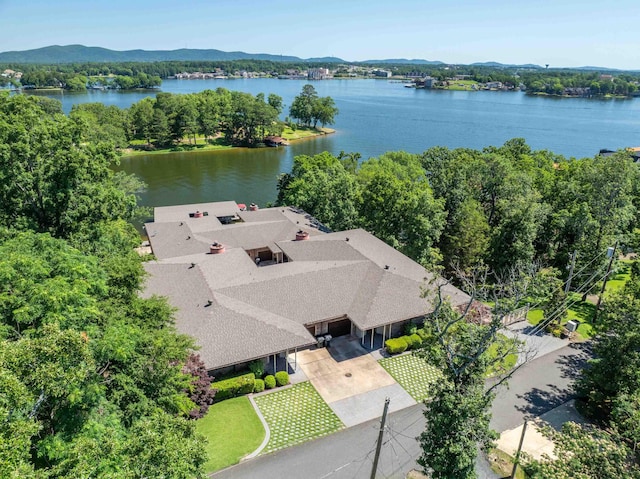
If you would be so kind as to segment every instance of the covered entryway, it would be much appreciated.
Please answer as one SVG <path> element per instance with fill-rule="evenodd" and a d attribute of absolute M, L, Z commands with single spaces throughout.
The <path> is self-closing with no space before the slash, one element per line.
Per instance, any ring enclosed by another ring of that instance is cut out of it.
<path fill-rule="evenodd" d="M 328 323 L 328 332 L 333 338 L 337 337 L 351 334 L 351 319 L 343 319 L 332 322 Z"/>

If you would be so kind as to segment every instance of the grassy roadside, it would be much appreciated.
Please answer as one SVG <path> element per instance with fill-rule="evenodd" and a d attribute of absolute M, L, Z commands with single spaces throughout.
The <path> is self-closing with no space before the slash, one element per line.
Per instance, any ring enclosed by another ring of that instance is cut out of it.
<path fill-rule="evenodd" d="M 206 416 L 196 422 L 197 431 L 208 439 L 206 449 L 209 459 L 205 466 L 205 471 L 209 473 L 237 463 L 246 455 L 254 451 L 261 443 L 265 435 L 263 426 L 248 398 L 244 396 L 223 401 L 211 406 Z"/>
<path fill-rule="evenodd" d="M 595 305 L 588 300 L 583 302 L 580 294 L 574 293 L 570 293 L 568 300 L 569 307 L 566 314 L 561 323 L 563 325 L 570 320 L 577 320 L 580 324 L 577 330 L 580 339 L 590 339 L 594 334 L 592 322 L 595 312 Z M 618 262 L 616 273 L 612 275 L 607 283 L 606 290 L 604 294 L 604 298 L 623 288 L 626 282 L 630 279 L 631 271 L 631 260 L 622 260 Z M 527 318 L 530 324 L 535 325 L 539 324 L 544 318 L 544 312 L 540 309 L 534 309 L 529 311 Z"/>

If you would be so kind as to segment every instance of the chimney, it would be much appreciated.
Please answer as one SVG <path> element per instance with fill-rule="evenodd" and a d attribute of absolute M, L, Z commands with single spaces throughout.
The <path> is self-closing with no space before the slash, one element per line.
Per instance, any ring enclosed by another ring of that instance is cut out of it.
<path fill-rule="evenodd" d="M 296 241 L 301 241 L 310 239 L 309 238 L 309 233 L 305 231 L 301 230 L 299 230 L 296 234 Z"/>
<path fill-rule="evenodd" d="M 222 243 L 215 242 L 210 245 L 210 254 L 221 254 L 225 252 L 225 247 Z"/>

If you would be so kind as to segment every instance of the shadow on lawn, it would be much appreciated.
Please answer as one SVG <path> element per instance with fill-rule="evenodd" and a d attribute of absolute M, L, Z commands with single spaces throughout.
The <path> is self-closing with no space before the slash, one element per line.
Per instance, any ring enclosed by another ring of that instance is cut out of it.
<path fill-rule="evenodd" d="M 586 323 L 591 324 L 596 308 L 595 305 L 589 302 L 584 302 L 580 301 L 572 305 L 570 309 L 575 312 L 576 316 L 582 321 Z"/>

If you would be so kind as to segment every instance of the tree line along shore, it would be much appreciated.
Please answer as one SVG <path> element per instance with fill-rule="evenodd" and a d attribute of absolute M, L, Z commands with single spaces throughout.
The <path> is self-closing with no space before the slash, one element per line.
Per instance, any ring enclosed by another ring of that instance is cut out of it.
<path fill-rule="evenodd" d="M 98 103 L 77 104 L 72 107 L 68 117 L 83 128 L 88 143 L 109 142 L 126 155 L 136 152 L 161 152 L 250 147 L 279 146 L 291 141 L 327 134 L 335 131 L 324 126 L 333 124 L 338 111 L 332 97 L 319 97 L 312 85 L 305 85 L 290 107 L 289 114 L 283 122 L 280 118 L 283 108 L 282 98 L 274 94 L 265 95 L 261 93 L 254 96 L 248 93 L 232 91 L 222 88 L 187 94 L 158 93 L 155 97 L 147 97 L 125 109 Z M 59 101 L 41 97 L 36 101 L 50 113 L 62 113 Z"/>
<path fill-rule="evenodd" d="M 632 71 L 593 69 L 544 68 L 534 65 L 450 65 L 439 63 L 424 64 L 414 63 L 356 63 L 281 62 L 275 61 L 246 59 L 248 60 L 206 61 L 111 62 L 83 62 L 50 64 L 24 64 L 12 63 L 0 64 L 0 86 L 9 85 L 18 88 L 32 88 L 36 89 L 57 88 L 73 91 L 81 91 L 92 88 L 103 89 L 117 89 L 154 88 L 159 87 L 164 79 L 182 76 L 194 78 L 307 78 L 312 80 L 335 78 L 390 78 L 411 81 L 424 85 L 425 78 L 433 79 L 435 88 L 473 90 L 485 89 L 515 91 L 554 96 L 591 98 L 628 97 L 638 96 L 640 82 L 640 73 Z"/>

